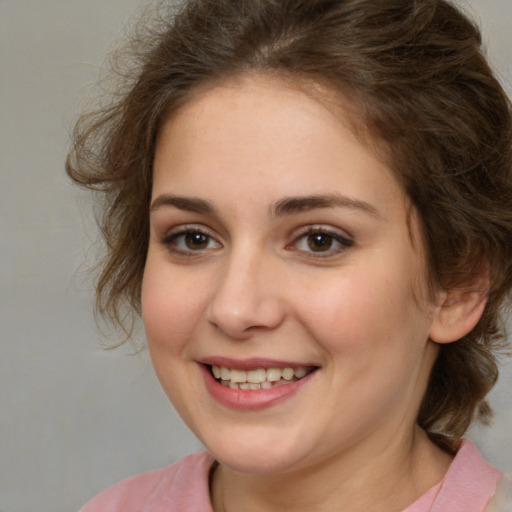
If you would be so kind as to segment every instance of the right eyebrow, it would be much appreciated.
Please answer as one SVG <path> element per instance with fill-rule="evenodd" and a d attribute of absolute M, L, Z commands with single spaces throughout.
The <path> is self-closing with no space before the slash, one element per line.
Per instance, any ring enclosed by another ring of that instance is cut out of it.
<path fill-rule="evenodd" d="M 207 201 L 198 198 L 177 196 L 169 194 L 163 194 L 156 197 L 151 204 L 150 209 L 151 212 L 163 207 L 173 207 L 182 210 L 197 213 L 215 215 L 215 209 L 212 204 Z"/>

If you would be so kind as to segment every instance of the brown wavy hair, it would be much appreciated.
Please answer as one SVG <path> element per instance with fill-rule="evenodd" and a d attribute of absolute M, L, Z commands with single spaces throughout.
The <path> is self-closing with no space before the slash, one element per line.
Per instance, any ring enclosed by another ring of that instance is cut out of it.
<path fill-rule="evenodd" d="M 107 250 L 97 286 L 97 310 L 128 330 L 124 307 L 139 315 L 142 278 L 148 244 L 152 166 L 157 134 L 162 120 L 182 105 L 201 84 L 249 73 L 270 73 L 327 85 L 355 105 L 355 124 L 385 151 L 388 161 L 419 214 L 425 241 L 430 289 L 465 287 L 486 267 L 491 280 L 486 309 L 474 330 L 457 342 L 441 346 L 418 417 L 418 423 L 439 445 L 448 447 L 465 432 L 474 417 L 485 420 L 491 412 L 484 398 L 497 380 L 497 353 L 504 345 L 504 327 L 500 318 L 512 288 L 512 107 L 481 52 L 481 34 L 476 26 L 450 2 L 439 0 L 193 0 L 172 8 L 161 1 L 151 17 L 144 16 L 130 44 L 116 58 L 114 68 L 116 95 L 104 106 L 79 118 L 65 169 L 76 183 L 99 192 L 103 199 L 103 214 L 100 223 Z"/>

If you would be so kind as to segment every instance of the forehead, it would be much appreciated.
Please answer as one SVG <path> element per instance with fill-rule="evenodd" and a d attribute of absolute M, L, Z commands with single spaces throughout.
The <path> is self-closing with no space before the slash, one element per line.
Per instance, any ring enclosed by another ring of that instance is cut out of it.
<path fill-rule="evenodd" d="M 264 174 L 283 181 L 287 177 L 292 178 L 288 184 L 292 188 L 319 188 L 321 179 L 343 170 L 344 174 L 358 172 L 360 180 L 376 180 L 375 172 L 364 172 L 365 168 L 379 170 L 384 180 L 394 179 L 389 167 L 371 142 L 353 127 L 359 123 L 354 108 L 327 88 L 311 82 L 295 82 L 274 77 L 255 75 L 207 85 L 195 91 L 184 105 L 165 119 L 159 132 L 155 160 L 155 185 L 164 173 L 169 181 L 172 173 L 177 181 L 179 175 L 192 185 L 199 170 L 218 179 L 240 179 L 255 178 Z M 186 177 L 182 172 L 187 169 Z"/>

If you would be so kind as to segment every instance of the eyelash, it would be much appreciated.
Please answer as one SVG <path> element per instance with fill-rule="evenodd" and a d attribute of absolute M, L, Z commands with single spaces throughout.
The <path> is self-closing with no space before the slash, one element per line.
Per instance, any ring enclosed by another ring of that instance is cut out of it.
<path fill-rule="evenodd" d="M 190 257 L 197 256 L 209 249 L 209 247 L 194 249 L 185 249 L 178 246 L 181 238 L 184 244 L 187 244 L 186 236 L 199 236 L 205 238 L 207 246 L 213 241 L 216 245 L 215 249 L 221 247 L 221 244 L 207 231 L 205 229 L 198 226 L 181 226 L 170 232 L 163 238 L 162 242 L 172 254 L 173 253 Z"/>
<path fill-rule="evenodd" d="M 296 249 L 300 242 L 308 243 L 309 248 L 311 249 L 311 245 L 307 242 L 309 238 L 317 235 L 318 237 L 322 236 L 329 239 L 330 245 L 326 250 L 315 251 L 313 250 L 309 251 L 301 250 L 302 253 L 310 255 L 315 258 L 326 258 L 338 255 L 353 245 L 353 240 L 350 239 L 331 229 L 320 226 L 306 228 L 295 238 L 293 242 L 286 247 L 288 249 Z M 332 248 L 333 242 L 338 244 L 338 248 Z"/>
<path fill-rule="evenodd" d="M 298 249 L 301 254 L 307 254 L 315 258 L 326 258 L 338 255 L 353 245 L 353 241 L 337 232 L 321 226 L 306 227 L 291 243 L 286 246 L 286 250 L 296 250 L 301 242 L 307 243 L 310 250 Z M 163 238 L 162 243 L 172 253 L 189 257 L 198 256 L 202 255 L 205 251 L 211 250 L 210 244 L 214 243 L 213 250 L 223 246 L 207 231 L 203 228 L 198 226 L 182 226 L 170 232 Z M 179 247 L 180 242 L 187 244 L 187 236 L 197 236 L 202 237 L 205 246 L 194 249 Z M 317 251 L 313 250 L 309 238 L 316 235 L 321 243 L 320 237 L 324 237 L 324 242 L 326 241 L 329 246 L 325 249 Z M 332 244 L 338 244 L 337 248 L 332 248 Z"/>

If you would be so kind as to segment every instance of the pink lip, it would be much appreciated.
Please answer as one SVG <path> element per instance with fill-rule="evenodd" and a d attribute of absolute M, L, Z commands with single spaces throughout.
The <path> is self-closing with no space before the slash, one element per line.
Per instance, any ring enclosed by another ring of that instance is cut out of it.
<path fill-rule="evenodd" d="M 206 364 L 199 364 L 200 368 L 202 372 L 206 387 L 211 396 L 219 403 L 231 409 L 246 410 L 257 410 L 266 408 L 289 398 L 296 394 L 302 387 L 308 383 L 316 372 L 314 371 L 297 381 L 284 385 L 274 387 L 269 389 L 251 390 L 245 390 L 231 389 L 221 385 L 212 375 L 209 368 Z M 274 361 L 269 365 L 261 365 L 262 360 L 258 360 L 258 365 L 251 364 L 245 368 L 240 366 L 240 361 L 232 365 L 222 363 L 220 366 L 225 366 L 230 368 L 244 369 L 274 367 L 284 367 L 281 363 Z M 291 366 L 289 362 L 285 366 Z"/>

